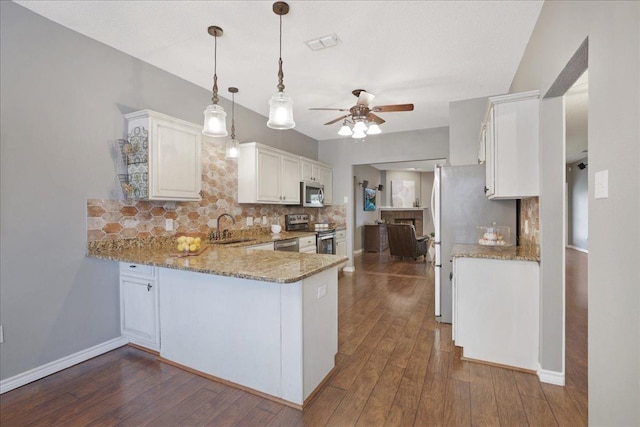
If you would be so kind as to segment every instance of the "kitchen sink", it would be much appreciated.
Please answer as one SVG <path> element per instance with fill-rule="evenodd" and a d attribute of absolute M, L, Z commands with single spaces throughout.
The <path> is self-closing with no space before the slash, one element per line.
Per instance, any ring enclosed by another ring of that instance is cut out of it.
<path fill-rule="evenodd" d="M 249 242 L 257 240 L 256 238 L 250 238 L 246 237 L 248 238 L 235 238 L 223 240 L 213 241 L 210 243 L 215 244 L 223 245 L 236 243 Z"/>

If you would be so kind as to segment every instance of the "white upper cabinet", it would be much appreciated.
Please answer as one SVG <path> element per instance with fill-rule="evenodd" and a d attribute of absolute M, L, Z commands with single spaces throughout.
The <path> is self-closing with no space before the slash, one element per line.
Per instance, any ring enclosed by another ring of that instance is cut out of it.
<path fill-rule="evenodd" d="M 326 205 L 332 204 L 332 168 L 326 167 L 320 167 L 320 178 L 319 182 L 324 186 L 324 196 L 323 203 Z"/>
<path fill-rule="evenodd" d="M 257 143 L 244 143 L 239 145 L 238 170 L 238 203 L 246 203 L 298 204 L 300 200 L 300 162 L 299 158 L 282 151 Z"/>
<path fill-rule="evenodd" d="M 539 112 L 539 91 L 526 92 L 493 97 L 489 98 L 489 106 L 485 121 L 481 130 L 479 156 L 480 161 L 485 160 L 486 168 L 486 186 L 485 193 L 489 199 L 516 199 L 539 196 L 539 148 L 538 134 Z"/>
<path fill-rule="evenodd" d="M 307 159 L 301 158 L 300 165 L 301 163 L 301 171 L 302 181 L 317 182 L 324 186 L 324 204 L 332 204 L 332 170 L 331 166 L 318 162 Z"/>
<path fill-rule="evenodd" d="M 127 165 L 126 182 L 121 182 L 128 197 L 152 200 L 201 200 L 201 126 L 149 110 L 143 110 L 125 115 L 128 122 L 128 139 L 123 150 Z"/>

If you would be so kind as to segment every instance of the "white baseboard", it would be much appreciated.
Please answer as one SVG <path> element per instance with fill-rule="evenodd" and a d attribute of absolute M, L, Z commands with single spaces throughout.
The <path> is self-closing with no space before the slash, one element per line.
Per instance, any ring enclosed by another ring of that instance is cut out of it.
<path fill-rule="evenodd" d="M 589 254 L 587 249 L 580 248 L 572 245 L 568 245 L 565 247 L 581 252 Z"/>
<path fill-rule="evenodd" d="M 561 372 L 551 371 L 546 370 L 539 368 L 537 372 L 540 381 L 546 383 L 561 386 L 565 386 L 565 374 Z"/>
<path fill-rule="evenodd" d="M 0 394 L 4 393 L 70 367 L 125 345 L 129 343 L 129 339 L 124 337 L 119 337 L 81 351 L 14 376 L 0 381 Z"/>
<path fill-rule="evenodd" d="M 363 249 L 359 249 L 354 251 L 353 252 L 353 256 L 358 256 L 362 255 L 363 251 Z"/>
<path fill-rule="evenodd" d="M 355 271 L 355 267 L 351 266 L 346 266 L 343 268 L 343 272 L 350 273 L 356 272 Z"/>

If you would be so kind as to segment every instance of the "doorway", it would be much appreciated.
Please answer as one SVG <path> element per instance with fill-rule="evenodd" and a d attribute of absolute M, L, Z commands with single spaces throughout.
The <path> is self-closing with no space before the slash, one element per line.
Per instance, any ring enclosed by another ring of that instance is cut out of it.
<path fill-rule="evenodd" d="M 586 417 L 588 413 L 588 306 L 587 277 L 588 253 L 588 162 L 588 69 L 575 82 L 564 95 L 565 107 L 565 222 L 565 329 L 566 389 L 580 412 Z"/>

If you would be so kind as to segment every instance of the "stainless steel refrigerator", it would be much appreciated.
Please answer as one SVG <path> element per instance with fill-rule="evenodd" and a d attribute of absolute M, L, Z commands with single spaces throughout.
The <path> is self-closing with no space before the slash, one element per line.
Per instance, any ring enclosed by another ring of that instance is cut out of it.
<path fill-rule="evenodd" d="M 435 303 L 436 319 L 441 322 L 452 323 L 452 286 L 451 282 L 452 264 L 450 254 L 455 243 L 478 244 L 476 226 L 488 225 L 494 222 L 498 225 L 510 226 L 510 243 L 515 245 L 517 213 L 516 200 L 495 201 L 487 199 L 484 192 L 485 182 L 485 164 L 465 166 L 436 166 L 435 170 L 431 204 L 431 211 L 435 228 Z"/>

